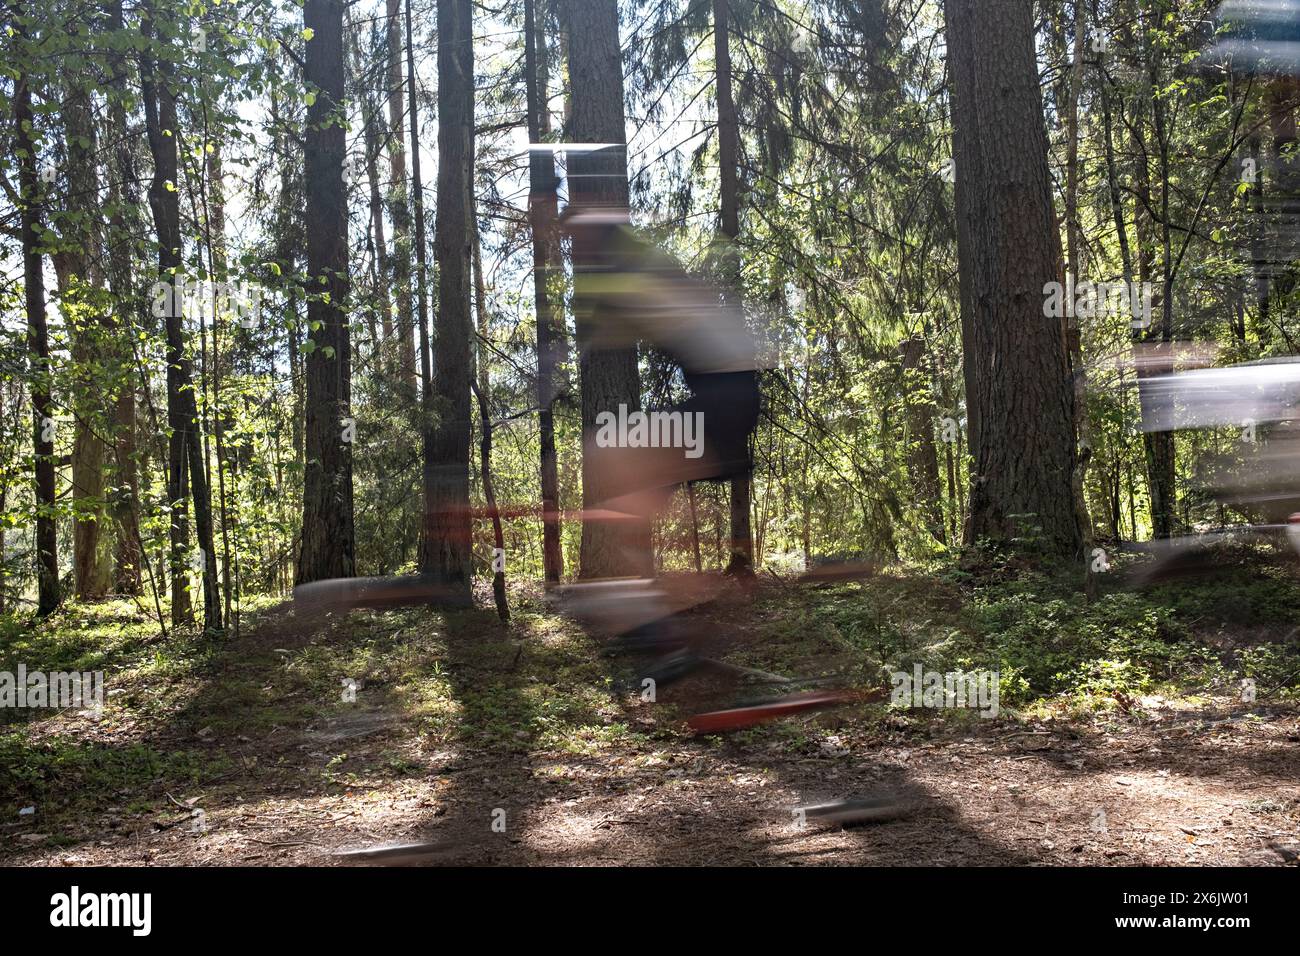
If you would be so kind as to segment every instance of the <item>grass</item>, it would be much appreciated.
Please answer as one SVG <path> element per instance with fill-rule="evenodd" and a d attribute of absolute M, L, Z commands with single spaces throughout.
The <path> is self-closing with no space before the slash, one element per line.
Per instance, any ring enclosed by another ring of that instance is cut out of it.
<path fill-rule="evenodd" d="M 1212 577 L 1132 591 L 1106 581 L 1097 599 L 1089 603 L 1079 589 L 1080 576 L 1073 568 L 1050 571 L 1021 570 L 1010 577 L 983 580 L 955 569 L 935 575 L 899 573 L 813 591 L 812 600 L 788 595 L 760 611 L 770 637 L 788 636 L 785 648 L 825 648 L 850 652 L 861 679 L 880 681 L 888 671 L 909 671 L 915 663 L 935 672 L 998 670 L 1002 704 L 1025 707 L 1067 702 L 1074 710 L 1113 707 L 1126 696 L 1159 693 L 1168 697 L 1238 694 L 1242 678 L 1255 679 L 1258 693 L 1282 702 L 1300 696 L 1300 580 L 1292 561 L 1257 553 L 1231 564 Z"/>

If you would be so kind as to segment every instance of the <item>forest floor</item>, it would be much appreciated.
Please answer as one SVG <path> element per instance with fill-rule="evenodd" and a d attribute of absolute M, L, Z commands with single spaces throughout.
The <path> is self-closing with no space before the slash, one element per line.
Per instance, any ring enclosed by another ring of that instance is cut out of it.
<path fill-rule="evenodd" d="M 53 620 L 0 633 L 0 667 L 103 670 L 108 694 L 103 714 L 59 712 L 0 726 L 0 863 L 11 865 L 341 865 L 340 852 L 397 843 L 433 843 L 424 864 L 547 864 L 1294 865 L 1300 856 L 1300 714 L 1292 682 L 1270 686 L 1263 671 L 1284 652 L 1282 621 L 1296 605 L 1294 572 L 1255 569 L 1248 609 L 1229 625 L 1207 620 L 1206 608 L 1241 590 L 1230 581 L 1211 595 L 1107 596 L 1089 608 L 1043 580 L 995 585 L 992 601 L 958 572 L 885 575 L 869 581 L 813 586 L 765 580 L 748 590 L 717 581 L 718 598 L 695 615 L 723 644 L 713 655 L 747 666 L 796 675 L 836 674 L 879 687 L 881 665 L 901 657 L 978 665 L 981 647 L 1003 660 L 1004 703 L 995 719 L 960 710 L 911 710 L 864 704 L 790 718 L 725 736 L 692 736 L 683 719 L 736 696 L 715 677 L 691 676 L 642 701 L 631 660 L 603 655 L 599 643 L 525 587 L 512 590 L 513 619 L 503 625 L 491 611 L 367 610 L 305 622 L 287 605 L 248 611 L 238 638 L 175 632 L 164 639 L 145 611 L 125 601 L 65 608 Z M 824 800 L 884 795 L 907 807 L 901 819 L 847 828 L 795 820 L 795 807 Z M 1243 702 L 1237 677 L 1254 667 L 1261 675 L 1258 699 Z M 1015 668 L 1018 635 L 1042 645 Z M 1147 622 L 1115 638 L 1134 614 Z"/>

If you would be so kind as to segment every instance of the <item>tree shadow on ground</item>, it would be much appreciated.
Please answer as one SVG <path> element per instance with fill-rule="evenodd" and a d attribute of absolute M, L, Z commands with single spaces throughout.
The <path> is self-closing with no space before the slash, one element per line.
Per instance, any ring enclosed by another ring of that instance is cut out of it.
<path fill-rule="evenodd" d="M 664 707 L 647 706 L 624 687 L 636 688 L 639 663 L 614 662 L 599 655 L 596 640 L 526 643 L 521 654 L 505 634 L 452 626 L 448 644 L 448 668 L 461 709 L 462 743 L 453 785 L 442 796 L 444 806 L 418 830 L 418 838 L 445 847 L 429 864 L 654 865 L 744 864 L 1025 864 L 1034 856 L 964 823 L 961 814 L 898 768 L 873 765 L 867 754 L 853 771 L 831 777 L 796 760 L 770 757 L 743 743 L 682 735 L 680 716 L 704 700 L 719 700 L 719 682 L 703 677 L 668 695 Z M 849 828 L 797 822 L 793 810 L 803 803 L 888 793 L 911 810 L 901 819 Z M 592 695 L 578 703 L 555 686 L 562 671 L 568 680 L 587 677 Z M 493 811 L 504 811 L 504 829 L 493 830 Z M 736 783 L 749 778 L 762 779 L 760 788 Z M 586 736 L 572 727 L 587 722 Z"/>

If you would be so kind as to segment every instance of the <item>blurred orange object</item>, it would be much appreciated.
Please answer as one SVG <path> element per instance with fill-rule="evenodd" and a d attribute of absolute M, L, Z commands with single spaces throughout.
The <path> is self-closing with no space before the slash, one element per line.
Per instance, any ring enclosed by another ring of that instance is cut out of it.
<path fill-rule="evenodd" d="M 718 733 L 742 729 L 775 719 L 803 712 L 834 707 L 853 701 L 867 702 L 883 698 L 888 692 L 881 690 L 866 693 L 856 690 L 837 690 L 833 691 L 814 691 L 794 694 L 759 704 L 699 714 L 688 719 L 688 726 L 697 733 Z"/>

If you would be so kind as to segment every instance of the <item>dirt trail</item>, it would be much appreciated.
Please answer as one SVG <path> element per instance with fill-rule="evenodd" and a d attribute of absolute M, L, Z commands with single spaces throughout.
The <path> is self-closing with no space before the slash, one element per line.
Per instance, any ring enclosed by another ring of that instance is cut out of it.
<path fill-rule="evenodd" d="M 696 739 L 675 732 L 654 705 L 624 697 L 609 722 L 629 729 L 588 747 L 546 745 L 549 660 L 471 630 L 449 639 L 441 655 L 457 699 L 458 733 L 430 736 L 378 685 L 362 702 L 293 727 L 233 738 L 196 732 L 182 721 L 126 724 L 115 736 L 189 748 L 232 762 L 230 772 L 178 793 L 162 786 L 95 802 L 95 810 L 49 832 L 40 816 L 0 824 L 0 859 L 9 864 L 341 865 L 337 852 L 385 844 L 427 842 L 439 845 L 424 864 L 876 864 L 1293 865 L 1300 854 L 1300 718 L 1294 710 L 1239 706 L 1196 712 L 1151 704 L 1140 716 L 1116 714 L 1092 722 L 1028 724 L 1008 719 L 919 724 L 831 713 L 795 718 L 792 724 L 820 732 L 799 739 L 756 735 Z M 796 821 L 794 808 L 820 800 L 893 794 L 912 808 L 906 818 L 845 829 Z M 256 648 L 294 653 L 292 638 L 270 625 L 232 650 L 231 659 L 252 659 Z M 533 708 L 526 729 L 485 736 L 525 704 Z M 92 738 L 98 731 L 90 718 L 67 718 L 58 732 Z"/>
<path fill-rule="evenodd" d="M 1292 715 L 1171 728 L 1162 724 L 1132 729 L 1112 740 L 1069 731 L 1004 732 L 1000 727 L 971 737 L 844 743 L 844 749 L 797 759 L 690 742 L 648 761 L 634 751 L 581 759 L 565 753 L 474 754 L 466 751 L 427 752 L 396 723 L 382 723 L 350 741 L 349 760 L 362 768 L 378 764 L 380 753 L 399 746 L 428 769 L 421 778 L 360 780 L 343 794 L 317 793 L 305 781 L 315 778 L 323 756 L 308 739 L 261 750 L 244 774 L 196 793 L 206 829 L 177 808 L 179 824 L 158 832 L 151 823 L 124 827 L 109 814 L 89 824 L 82 843 L 54 851 L 35 847 L 9 855 L 9 862 L 25 864 L 255 864 L 334 863 L 333 851 L 390 843 L 435 842 L 447 847 L 427 862 L 467 864 L 1006 864 L 1283 864 L 1300 852 L 1300 722 Z M 912 817 L 849 829 L 796 825 L 792 808 L 822 799 L 884 792 L 897 794 L 916 804 Z M 492 825 L 504 810 L 504 832 Z"/>

